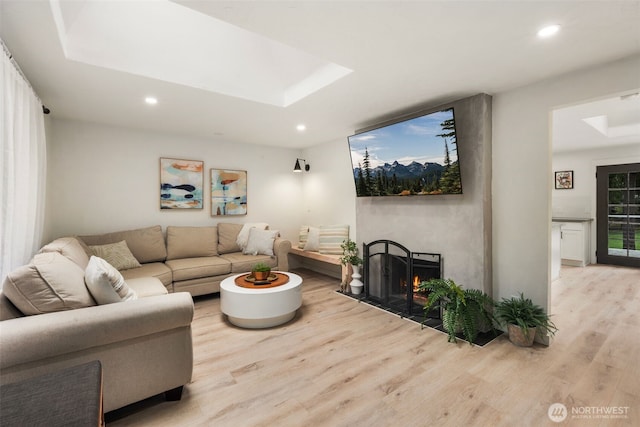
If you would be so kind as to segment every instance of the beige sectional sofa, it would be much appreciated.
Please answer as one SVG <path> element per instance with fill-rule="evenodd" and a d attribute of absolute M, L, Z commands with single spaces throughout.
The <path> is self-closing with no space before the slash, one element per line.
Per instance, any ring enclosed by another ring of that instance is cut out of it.
<path fill-rule="evenodd" d="M 233 223 L 220 223 L 216 226 L 204 227 L 183 227 L 167 226 L 166 231 L 166 240 L 159 225 L 146 228 L 105 234 L 78 237 L 88 246 L 111 244 L 126 240 L 128 247 L 141 266 L 120 271 L 125 279 L 152 276 L 158 278 L 167 288 L 169 292 L 189 291 L 193 296 L 219 292 L 221 281 L 230 275 L 248 271 L 258 262 L 262 262 L 279 271 L 288 271 L 288 253 L 291 247 L 291 241 L 274 236 L 271 249 L 255 254 L 244 254 L 237 241 L 245 225 Z"/>
<path fill-rule="evenodd" d="M 107 412 L 163 392 L 171 399 L 180 398 L 182 387 L 191 380 L 193 365 L 191 326 L 194 310 L 192 296 L 218 292 L 221 280 L 233 274 L 248 271 L 256 262 L 263 262 L 278 270 L 287 271 L 290 242 L 278 237 L 276 232 L 245 227 L 241 224 L 221 224 L 210 227 L 167 227 L 166 240 L 160 226 L 97 235 L 59 238 L 44 246 L 29 264 L 18 268 L 5 279 L 0 296 L 0 383 L 12 383 L 98 359 L 103 366 L 104 408 Z M 107 270 L 96 277 L 108 277 L 107 292 L 102 296 L 89 282 L 89 270 L 103 257 L 110 257 Z M 239 238 L 244 244 L 245 250 L 240 249 Z M 99 301 L 109 295 L 110 301 Z"/>
<path fill-rule="evenodd" d="M 169 399 L 179 399 L 184 385 L 190 382 L 193 368 L 191 324 L 194 308 L 191 295 L 185 292 L 169 294 L 165 286 L 156 277 L 144 277 L 126 280 L 126 286 L 135 292 L 137 299 L 98 306 L 85 284 L 85 271 L 90 261 L 78 239 L 69 237 L 59 239 L 43 247 L 30 263 L 11 272 L 5 280 L 0 297 L 0 382 L 5 385 L 94 360 L 100 360 L 103 368 L 103 408 L 107 412 L 164 392 Z"/>

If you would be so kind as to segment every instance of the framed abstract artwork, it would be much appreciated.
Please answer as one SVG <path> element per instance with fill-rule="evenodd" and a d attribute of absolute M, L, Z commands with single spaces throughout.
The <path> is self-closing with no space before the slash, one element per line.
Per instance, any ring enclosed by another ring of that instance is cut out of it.
<path fill-rule="evenodd" d="M 573 171 L 556 171 L 555 174 L 555 189 L 573 189 Z"/>
<path fill-rule="evenodd" d="M 160 158 L 160 209 L 203 209 L 204 162 L 200 161 L 165 158 Z"/>
<path fill-rule="evenodd" d="M 214 169 L 210 169 L 211 187 L 211 216 L 246 215 L 247 211 L 247 172 L 242 170 Z"/>

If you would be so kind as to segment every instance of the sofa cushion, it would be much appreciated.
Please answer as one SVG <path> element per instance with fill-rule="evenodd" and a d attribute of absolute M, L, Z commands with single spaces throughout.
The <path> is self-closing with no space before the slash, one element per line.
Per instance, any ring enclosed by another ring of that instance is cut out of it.
<path fill-rule="evenodd" d="M 165 286 L 160 280 L 155 277 L 146 276 L 148 277 L 132 278 L 127 280 L 127 283 L 132 290 L 136 292 L 138 298 L 145 298 L 150 296 L 163 295 L 169 294 Z"/>
<path fill-rule="evenodd" d="M 187 292 L 194 296 L 207 295 L 220 292 L 220 284 L 228 275 L 227 273 L 226 275 L 216 276 L 180 281 L 174 283 L 174 292 Z"/>
<path fill-rule="evenodd" d="M 330 254 L 343 255 L 343 250 L 340 245 L 349 238 L 349 225 L 329 225 L 327 226 L 320 226 L 320 231 L 319 252 L 325 254 Z"/>
<path fill-rule="evenodd" d="M 161 262 L 165 260 L 167 255 L 164 237 L 160 225 L 150 227 L 109 233 L 97 235 L 79 236 L 87 245 L 102 245 L 112 243 L 116 243 L 124 240 L 136 259 L 141 263 L 157 262 Z"/>
<path fill-rule="evenodd" d="M 218 244 L 218 234 L 217 227 L 213 226 L 209 227 L 186 227 L 168 226 L 166 230 L 167 238 L 167 260 L 185 258 L 218 256 L 217 250 Z"/>
<path fill-rule="evenodd" d="M 61 237 L 47 244 L 40 249 L 39 253 L 57 252 L 68 258 L 78 265 L 80 268 L 85 269 L 87 266 L 90 258 L 84 248 L 84 245 L 75 237 Z"/>
<path fill-rule="evenodd" d="M 0 291 L 0 321 L 8 320 L 15 318 L 24 317 L 24 314 L 7 298 L 5 294 Z"/>
<path fill-rule="evenodd" d="M 147 263 L 138 268 L 121 271 L 121 273 L 126 281 L 136 278 L 150 277 L 154 277 L 160 280 L 164 286 L 169 286 L 172 282 L 172 271 L 168 266 L 160 262 L 156 262 L 152 263 Z"/>
<path fill-rule="evenodd" d="M 69 259 L 57 252 L 35 254 L 31 262 L 9 273 L 3 284 L 3 292 L 12 303 L 24 314 L 31 315 L 94 306 L 95 302 L 84 283 L 84 270 Z"/>
<path fill-rule="evenodd" d="M 243 251 L 242 250 L 237 243 L 237 238 L 243 226 L 242 224 L 228 223 L 217 223 L 218 233 L 218 254 L 221 254 L 237 252 Z"/>
<path fill-rule="evenodd" d="M 103 245 L 89 246 L 93 254 L 94 255 L 107 261 L 112 266 L 118 270 L 125 270 L 140 267 L 141 265 L 128 248 L 128 246 L 125 240 L 119 242 L 110 244 Z"/>
<path fill-rule="evenodd" d="M 246 255 L 240 252 L 221 255 L 220 257 L 231 263 L 231 273 L 235 274 L 237 273 L 250 272 L 255 264 L 260 263 L 264 263 L 273 268 L 277 267 L 278 261 L 276 257 L 264 255 Z"/>
<path fill-rule="evenodd" d="M 246 247 L 243 251 L 243 254 L 250 255 L 256 255 L 260 254 L 265 255 L 274 255 L 273 248 L 275 238 L 279 236 L 279 232 L 276 230 L 261 230 L 257 228 L 250 228 L 249 238 Z"/>
<path fill-rule="evenodd" d="M 118 270 L 103 259 L 96 256 L 92 256 L 85 271 L 85 282 L 89 290 L 95 301 L 99 304 L 107 304 L 130 300 L 137 299 L 137 295 L 135 291 L 131 290 Z"/>
<path fill-rule="evenodd" d="M 174 281 L 179 281 L 212 276 L 227 274 L 231 272 L 231 266 L 230 262 L 220 257 L 209 257 L 187 258 L 171 260 L 165 262 L 171 268 Z"/>

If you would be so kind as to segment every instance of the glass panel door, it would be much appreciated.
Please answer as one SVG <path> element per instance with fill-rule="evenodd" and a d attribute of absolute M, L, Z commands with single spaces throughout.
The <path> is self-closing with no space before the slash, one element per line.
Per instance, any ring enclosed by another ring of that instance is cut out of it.
<path fill-rule="evenodd" d="M 640 163 L 623 165 L 597 167 L 597 259 L 598 263 L 614 264 L 640 267 Z"/>

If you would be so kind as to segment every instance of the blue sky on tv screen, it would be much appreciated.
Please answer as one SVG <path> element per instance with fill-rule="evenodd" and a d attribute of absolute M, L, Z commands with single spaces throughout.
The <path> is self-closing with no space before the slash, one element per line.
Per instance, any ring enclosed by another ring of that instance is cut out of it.
<path fill-rule="evenodd" d="M 440 123 L 454 118 L 452 109 L 429 114 L 363 133 L 351 136 L 348 139 L 351 152 L 352 163 L 354 169 L 362 164 L 366 148 L 369 154 L 370 167 L 374 168 L 383 164 L 397 161 L 401 164 L 408 165 L 414 161 L 423 164 L 427 162 L 432 162 L 444 165 L 445 150 L 443 137 L 435 136 L 444 132 Z M 450 160 L 453 162 L 457 160 L 457 146 L 452 142 L 451 138 L 447 138 L 449 149 Z"/>

